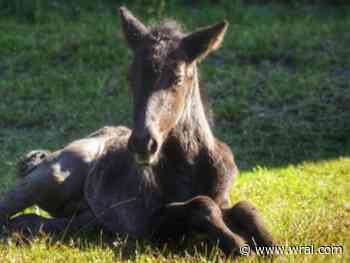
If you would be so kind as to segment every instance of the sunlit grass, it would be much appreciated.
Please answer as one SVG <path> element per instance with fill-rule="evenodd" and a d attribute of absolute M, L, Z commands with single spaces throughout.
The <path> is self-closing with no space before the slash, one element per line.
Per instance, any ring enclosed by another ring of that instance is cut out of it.
<path fill-rule="evenodd" d="M 251 172 L 243 173 L 239 178 L 231 197 L 233 203 L 239 200 L 250 200 L 259 207 L 268 225 L 276 238 L 279 245 L 288 246 L 302 246 L 313 245 L 316 249 L 321 246 L 328 245 L 342 245 L 345 253 L 334 255 L 290 255 L 280 256 L 280 258 L 286 258 L 290 261 L 303 262 L 319 262 L 340 261 L 347 262 L 350 258 L 348 251 L 350 247 L 350 219 L 349 214 L 350 196 L 349 192 L 350 184 L 348 178 L 350 174 L 350 158 L 340 158 L 336 160 L 311 163 L 305 163 L 301 165 L 270 169 L 258 168 Z M 69 257 L 69 262 L 94 260 L 104 262 L 110 262 L 127 258 L 136 262 L 209 262 L 223 260 L 223 256 L 217 249 L 206 253 L 203 247 L 199 249 L 200 253 L 188 242 L 173 250 L 169 250 L 142 243 L 133 250 L 127 250 L 127 243 L 123 241 L 112 243 L 115 245 L 107 245 L 98 234 L 94 234 L 92 239 L 87 239 L 76 237 L 61 242 L 59 237 L 54 240 L 48 237 L 44 237 L 30 242 L 30 244 L 18 246 L 15 245 L 16 238 L 9 239 L 6 244 L 0 245 L 0 255 L 3 260 L 10 262 L 15 259 L 19 262 L 27 262 L 33 260 L 37 262 L 47 262 L 47 257 L 52 261 L 59 261 Z M 252 261 L 252 258 L 242 258 L 241 261 Z M 202 246 L 196 241 L 197 246 Z"/>

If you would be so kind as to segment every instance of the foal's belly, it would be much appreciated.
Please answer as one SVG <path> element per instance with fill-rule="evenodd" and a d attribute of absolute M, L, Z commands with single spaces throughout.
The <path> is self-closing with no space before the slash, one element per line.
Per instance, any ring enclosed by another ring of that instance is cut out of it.
<path fill-rule="evenodd" d="M 152 177 L 153 175 L 141 172 L 135 165 L 132 154 L 123 147 L 115 147 L 108 152 L 105 157 L 100 160 L 95 171 L 88 176 L 85 186 L 85 197 L 98 220 L 106 229 L 117 234 L 126 235 L 136 238 L 146 238 L 150 233 L 150 220 L 155 211 L 162 206 L 159 190 Z"/>
<path fill-rule="evenodd" d="M 106 216 L 103 221 L 106 228 L 111 231 L 117 234 L 130 236 L 136 238 L 147 238 L 151 235 L 152 227 L 153 227 L 151 219 L 154 214 L 162 205 L 158 202 L 153 202 L 153 204 L 145 204 L 145 200 L 141 197 L 137 197 L 135 198 L 131 198 L 117 202 L 121 205 L 115 211 L 111 217 Z"/>

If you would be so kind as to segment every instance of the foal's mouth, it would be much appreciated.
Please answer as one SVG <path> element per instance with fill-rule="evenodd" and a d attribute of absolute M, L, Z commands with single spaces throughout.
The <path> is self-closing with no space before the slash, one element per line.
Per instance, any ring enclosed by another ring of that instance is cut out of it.
<path fill-rule="evenodd" d="M 152 166 L 156 164 L 157 162 L 157 156 L 155 155 L 141 155 L 137 153 L 134 153 L 134 159 L 137 165 L 142 166 L 140 167 Z"/>

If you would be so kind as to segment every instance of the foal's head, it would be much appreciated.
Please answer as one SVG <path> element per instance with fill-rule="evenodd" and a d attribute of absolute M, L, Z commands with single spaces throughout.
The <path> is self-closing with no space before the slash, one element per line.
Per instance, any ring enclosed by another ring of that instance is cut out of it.
<path fill-rule="evenodd" d="M 126 8 L 122 7 L 120 10 L 124 34 L 129 46 L 133 52 L 134 56 L 129 75 L 134 101 L 134 127 L 129 143 L 129 150 L 134 153 L 137 161 L 146 165 L 156 162 L 161 148 L 170 132 L 174 129 L 184 113 L 185 107 L 191 98 L 192 89 L 196 88 L 197 76 L 196 63 L 204 58 L 212 51 L 219 47 L 228 25 L 225 21 L 187 35 L 183 34 L 175 22 L 166 22 L 161 25 L 150 28 L 146 26 L 131 14 Z"/>

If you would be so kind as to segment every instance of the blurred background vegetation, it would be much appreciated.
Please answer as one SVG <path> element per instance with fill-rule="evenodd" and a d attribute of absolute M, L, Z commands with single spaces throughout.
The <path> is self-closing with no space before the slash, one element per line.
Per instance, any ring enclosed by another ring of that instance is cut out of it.
<path fill-rule="evenodd" d="M 217 135 L 230 144 L 236 154 L 239 166 L 244 170 L 259 166 L 277 166 L 309 160 L 327 159 L 348 154 L 350 150 L 350 45 L 350 8 L 342 1 L 277 1 L 232 1 L 138 0 L 128 1 L 106 0 L 91 1 L 47 0 L 0 0 L 0 142 L 4 150 L 1 154 L 1 160 L 15 159 L 26 151 L 33 148 L 60 147 L 69 141 L 83 136 L 104 125 L 130 124 L 130 99 L 125 75 L 132 56 L 125 44 L 121 33 L 117 11 L 118 6 L 126 5 L 147 23 L 157 23 L 163 18 L 173 18 L 181 22 L 187 31 L 225 19 L 230 21 L 231 25 L 222 48 L 201 65 L 201 78 L 208 88 L 211 104 L 214 111 Z"/>
<path fill-rule="evenodd" d="M 0 4 L 1 14 L 10 15 L 14 15 L 20 18 L 35 22 L 43 18 L 48 11 L 51 10 L 70 11 L 73 16 L 78 14 L 81 9 L 94 9 L 98 6 L 104 6 L 107 4 L 114 5 L 131 5 L 137 7 L 137 6 L 146 14 L 161 17 L 170 8 L 175 8 L 179 5 L 183 5 L 200 7 L 200 5 L 213 4 L 226 6 L 229 5 L 255 4 L 257 5 L 276 4 L 293 6 L 308 5 L 345 5 L 350 4 L 349 0 L 234 0 L 230 1 L 224 0 L 162 0 L 131 0 L 127 1 L 117 0 L 89 0 L 85 1 L 79 0 L 0 0 Z"/>

